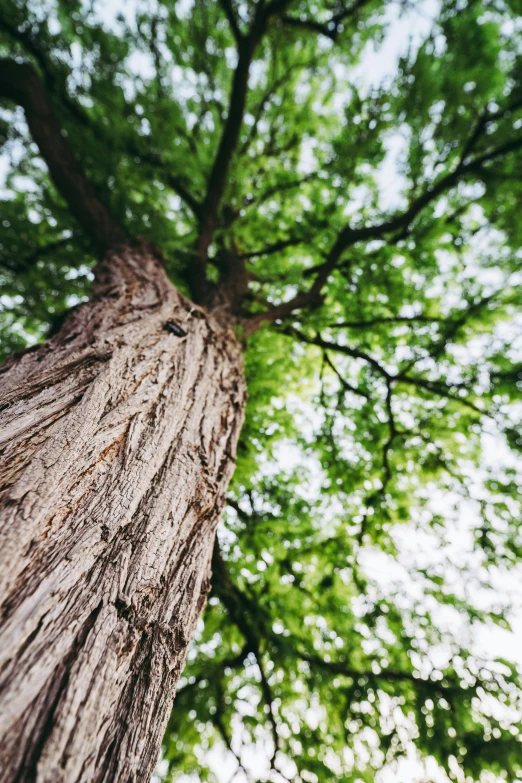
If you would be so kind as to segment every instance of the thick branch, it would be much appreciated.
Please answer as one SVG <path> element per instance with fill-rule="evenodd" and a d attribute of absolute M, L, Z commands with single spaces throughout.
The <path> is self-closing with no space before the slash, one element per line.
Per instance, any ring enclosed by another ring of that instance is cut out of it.
<path fill-rule="evenodd" d="M 48 167 L 52 181 L 68 204 L 71 211 L 81 225 L 95 241 L 101 250 L 106 250 L 125 242 L 127 238 L 123 229 L 112 216 L 106 206 L 102 203 L 73 153 L 66 139 L 66 134 L 57 124 L 47 90 L 32 66 L 26 63 L 19 63 L 10 59 L 1 59 L 0 64 L 0 95 L 19 104 L 24 110 L 30 131 Z"/>
<path fill-rule="evenodd" d="M 258 331 L 263 325 L 267 325 L 283 319 L 290 315 L 295 311 L 309 306 L 314 303 L 314 294 L 311 288 L 310 292 L 303 292 L 287 302 L 276 305 L 267 310 L 255 314 L 246 318 L 242 321 L 243 331 L 246 338 Z M 319 291 L 315 297 L 315 304 L 319 305 L 323 301 Z"/>
<path fill-rule="evenodd" d="M 0 13 L 0 28 L 4 28 L 12 38 L 18 42 L 30 56 L 34 57 L 43 75 L 45 86 L 53 98 L 61 103 L 71 116 L 83 126 L 87 126 L 90 131 L 98 137 L 102 134 L 106 144 L 112 149 L 124 149 L 130 156 L 139 157 L 141 161 L 159 170 L 163 180 L 189 207 L 197 218 L 200 214 L 200 205 L 196 198 L 192 195 L 184 183 L 182 178 L 170 172 L 159 154 L 152 152 L 143 152 L 132 139 L 127 140 L 108 132 L 106 126 L 102 124 L 96 124 L 90 114 L 85 111 L 80 105 L 69 96 L 65 88 L 63 72 L 54 65 L 45 48 L 34 34 L 22 30 L 11 20 Z M 153 42 L 151 45 L 158 70 L 157 60 L 160 56 Z M 156 30 L 158 19 L 154 18 L 152 22 L 152 30 Z M 184 134 L 185 140 L 190 144 L 192 140 L 192 135 Z"/>
<path fill-rule="evenodd" d="M 197 250 L 200 268 L 194 273 L 200 278 L 206 267 L 208 252 L 214 229 L 217 215 L 223 196 L 231 163 L 238 144 L 245 110 L 250 67 L 257 47 L 263 36 L 270 17 L 283 11 L 291 0 L 273 0 L 268 5 L 258 4 L 254 20 L 248 35 L 244 36 L 238 30 L 236 36 L 238 52 L 238 62 L 234 73 L 228 113 L 207 184 L 206 194 L 202 207 Z M 228 2 L 225 2 L 225 11 L 228 7 L 233 18 L 233 10 Z M 195 280 L 196 288 L 201 288 L 201 281 Z"/>
<path fill-rule="evenodd" d="M 389 234 L 408 227 L 420 213 L 436 199 L 468 175 L 479 172 L 484 164 L 504 155 L 522 148 L 522 136 L 514 138 L 471 159 L 462 161 L 451 171 L 432 184 L 419 196 L 411 203 L 407 210 L 379 224 L 354 229 L 347 225 L 340 233 L 336 242 L 330 254 L 339 257 L 344 250 L 359 241 L 366 240 L 380 239 Z"/>
<path fill-rule="evenodd" d="M 292 299 L 261 313 L 257 313 L 244 321 L 244 330 L 246 335 L 252 334 L 264 324 L 269 324 L 284 318 L 301 308 L 317 306 L 322 300 L 322 289 L 344 253 L 348 248 L 359 242 L 384 238 L 398 231 L 407 232 L 410 225 L 420 213 L 436 199 L 471 173 L 480 173 L 484 165 L 504 155 L 522 149 L 522 136 L 518 136 L 469 160 L 460 161 L 456 167 L 427 188 L 425 192 L 415 199 L 406 210 L 378 224 L 354 228 L 348 225 L 341 230 L 324 263 L 315 268 L 317 275 L 313 284 L 308 291 L 299 293 Z"/>
<path fill-rule="evenodd" d="M 228 115 L 223 130 L 218 149 L 207 184 L 207 190 L 202 209 L 202 215 L 198 245 L 198 253 L 203 268 L 206 264 L 208 253 L 208 247 L 211 241 L 217 214 L 226 185 L 228 172 L 239 137 L 245 108 L 249 71 L 255 45 L 249 38 L 241 45 L 238 63 L 234 74 Z"/>

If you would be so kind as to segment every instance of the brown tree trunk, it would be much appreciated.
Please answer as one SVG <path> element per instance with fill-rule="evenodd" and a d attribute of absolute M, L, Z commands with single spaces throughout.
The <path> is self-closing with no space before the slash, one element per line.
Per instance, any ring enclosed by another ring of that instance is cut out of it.
<path fill-rule="evenodd" d="M 92 300 L 71 313 L 60 332 L 47 343 L 11 362 L 0 375 L 0 601 L 0 782 L 147 781 L 153 770 L 187 648 L 205 601 L 215 531 L 234 464 L 236 444 L 242 421 L 245 396 L 241 351 L 232 331 L 183 298 L 170 283 L 150 247 L 127 247 L 112 255 L 100 269 Z"/>

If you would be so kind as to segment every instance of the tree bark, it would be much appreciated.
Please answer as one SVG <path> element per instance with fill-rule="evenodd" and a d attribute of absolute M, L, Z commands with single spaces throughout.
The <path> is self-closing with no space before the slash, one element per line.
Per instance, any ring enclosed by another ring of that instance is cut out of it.
<path fill-rule="evenodd" d="M 215 531 L 233 469 L 245 398 L 241 349 L 231 329 L 188 301 L 169 282 L 153 249 L 143 245 L 116 250 L 99 268 L 91 301 L 74 309 L 57 335 L 4 367 L 0 381 L 0 600 L 0 782 L 147 782 L 154 767 L 188 645 L 205 602 Z"/>

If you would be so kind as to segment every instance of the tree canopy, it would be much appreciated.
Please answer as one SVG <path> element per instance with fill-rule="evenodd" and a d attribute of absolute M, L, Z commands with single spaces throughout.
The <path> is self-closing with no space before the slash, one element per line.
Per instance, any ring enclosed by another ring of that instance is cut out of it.
<path fill-rule="evenodd" d="M 212 593 L 173 708 L 159 771 L 167 779 L 217 780 L 210 750 L 225 747 L 240 780 L 368 781 L 415 748 L 420 759 L 432 759 L 454 781 L 522 778 L 522 679 L 513 662 L 487 654 L 477 641 L 492 622 L 509 629 L 510 601 L 502 601 L 502 588 L 521 571 L 520 482 L 522 363 L 520 350 L 522 150 L 522 6 L 519 0 L 356 0 L 136 1 L 114 11 L 104 2 L 0 0 L 0 56 L 30 67 L 49 96 L 58 125 L 99 196 L 129 235 L 143 237 L 163 249 L 170 277 L 184 293 L 198 299 L 204 288 L 244 273 L 247 284 L 238 292 L 239 336 L 244 340 L 249 401 L 235 476 L 214 556 Z M 65 312 L 87 297 L 100 244 L 64 202 L 8 90 L 0 113 L 0 132 L 6 172 L 0 232 L 1 336 L 4 356 L 56 330 Z M 377 81 L 365 70 L 401 20 L 408 20 L 411 39 Z M 264 772 L 248 766 L 254 754 L 267 760 Z"/>

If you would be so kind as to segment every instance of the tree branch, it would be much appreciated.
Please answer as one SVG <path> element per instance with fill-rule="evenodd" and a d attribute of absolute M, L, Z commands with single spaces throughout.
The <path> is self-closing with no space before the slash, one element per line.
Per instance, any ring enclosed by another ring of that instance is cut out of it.
<path fill-rule="evenodd" d="M 197 244 L 198 268 L 194 269 L 193 283 L 197 292 L 203 295 L 205 272 L 208 259 L 208 250 L 213 234 L 217 216 L 224 192 L 231 163 L 238 144 L 245 111 L 250 68 L 256 49 L 262 38 L 270 17 L 283 11 L 291 0 L 273 0 L 266 5 L 262 2 L 257 5 L 254 20 L 248 35 L 239 34 L 236 38 L 238 53 L 238 61 L 233 77 L 228 113 L 208 180 L 200 218 L 200 226 Z M 229 1 L 225 0 L 225 6 L 231 7 Z"/>
<path fill-rule="evenodd" d="M 296 338 L 302 342 L 319 347 L 326 351 L 333 351 L 365 362 L 383 377 L 389 390 L 391 384 L 398 383 L 415 386 L 438 396 L 451 400 L 469 408 L 481 416 L 489 416 L 490 414 L 476 405 L 472 401 L 453 393 L 449 385 L 441 381 L 435 381 L 415 376 L 411 376 L 404 372 L 392 374 L 372 356 L 361 350 L 352 346 L 340 345 L 323 339 L 318 335 L 314 337 L 310 337 L 294 327 L 287 327 L 282 333 Z M 461 384 L 460 388 L 467 388 Z M 452 388 L 457 384 L 451 384 Z"/>
<path fill-rule="evenodd" d="M 471 134 L 465 143 L 460 158 L 460 163 L 463 164 L 475 148 L 477 144 L 486 131 L 488 123 L 501 119 L 522 107 L 522 98 L 518 98 L 497 111 L 491 112 L 487 104 L 480 113 Z"/>
<path fill-rule="evenodd" d="M 366 678 L 370 680 L 379 680 L 389 682 L 398 682 L 409 683 L 417 687 L 433 689 L 435 692 L 447 694 L 453 692 L 459 693 L 460 689 L 456 686 L 446 685 L 439 681 L 423 679 L 419 677 L 415 677 L 413 673 L 388 669 L 384 669 L 377 673 L 370 670 L 360 670 L 352 668 L 343 662 L 331 661 L 327 661 L 317 655 L 312 655 L 305 652 L 297 651 L 298 657 L 312 665 L 334 674 L 343 675 L 353 679 Z"/>
<path fill-rule="evenodd" d="M 231 618 L 245 638 L 248 651 L 253 653 L 256 658 L 260 675 L 263 697 L 268 709 L 269 719 L 274 747 L 271 763 L 272 766 L 279 748 L 279 739 L 276 720 L 273 709 L 273 700 L 270 686 L 263 666 L 258 629 L 258 624 L 251 623 L 257 606 L 235 585 L 230 576 L 220 550 L 219 543 L 216 538 L 213 552 L 212 567 L 213 574 L 212 589 L 225 607 Z"/>
<path fill-rule="evenodd" d="M 162 160 L 161 156 L 153 152 L 146 152 L 140 151 L 136 145 L 132 145 L 129 149 L 129 153 L 139 158 L 144 163 L 160 170 L 160 177 L 165 183 L 169 187 L 184 201 L 191 210 L 196 218 L 200 218 L 202 213 L 201 206 L 199 202 L 190 192 L 180 177 L 166 170 L 166 163 Z"/>
<path fill-rule="evenodd" d="M 342 23 L 347 19 L 354 16 L 363 7 L 369 3 L 369 0 L 356 0 L 353 5 L 340 11 L 332 16 L 328 22 L 319 22 L 313 19 L 304 19 L 284 15 L 281 19 L 283 24 L 323 35 L 335 42 L 342 30 Z"/>
<path fill-rule="evenodd" d="M 522 135 L 466 161 L 460 161 L 456 167 L 427 188 L 420 196 L 413 200 L 407 210 L 392 217 L 382 223 L 354 229 L 348 225 L 342 229 L 330 254 L 339 257 L 346 248 L 362 240 L 379 239 L 388 234 L 400 229 L 407 228 L 414 220 L 427 206 L 469 174 L 479 172 L 483 164 L 491 161 L 503 155 L 522 148 Z"/>
<path fill-rule="evenodd" d="M 286 239 L 277 241 L 268 245 L 261 249 L 256 251 L 251 251 L 239 254 L 239 258 L 248 259 L 263 256 L 271 255 L 289 247 L 296 246 L 310 240 L 305 237 L 291 237 Z"/>
<path fill-rule="evenodd" d="M 231 619 L 247 639 L 246 635 L 272 640 L 278 648 L 281 644 L 281 637 L 275 635 L 269 625 L 260 624 L 255 605 L 250 598 L 233 583 L 216 541 L 214 552 L 213 570 L 217 578 L 213 580 L 213 589 L 227 611 Z M 302 649 L 299 644 L 294 644 L 292 650 L 297 658 L 311 665 L 333 674 L 345 676 L 357 680 L 361 678 L 393 683 L 408 683 L 415 687 L 432 689 L 437 693 L 450 694 L 455 690 L 455 686 L 443 682 L 424 679 L 417 677 L 410 671 L 383 669 L 377 673 L 370 669 L 357 669 L 342 661 L 327 661 L 319 655 Z"/>
<path fill-rule="evenodd" d="M 326 350 L 323 353 L 323 355 L 325 362 L 332 370 L 337 377 L 343 389 L 359 396 L 361 396 L 367 400 L 370 400 L 370 395 L 349 383 L 341 374 L 329 356 Z"/>
<path fill-rule="evenodd" d="M 77 220 L 93 239 L 101 250 L 105 251 L 128 240 L 126 233 L 99 198 L 93 186 L 86 176 L 67 142 L 65 133 L 57 124 L 47 90 L 33 67 L 27 63 L 20 63 L 10 59 L 1 59 L 0 64 L 0 96 L 13 101 L 23 108 L 30 131 L 49 170 L 50 177 Z"/>
<path fill-rule="evenodd" d="M 257 136 L 259 123 L 262 117 L 266 107 L 278 90 L 287 83 L 293 71 L 300 67 L 299 63 L 295 63 L 286 69 L 282 76 L 275 80 L 265 91 L 255 111 L 253 124 L 248 134 L 241 145 L 240 152 L 241 155 L 245 154 Z"/>
<path fill-rule="evenodd" d="M 233 7 L 232 0 L 218 0 L 227 18 L 228 22 L 237 44 L 240 45 L 243 37 L 238 25 L 235 11 Z"/>
<path fill-rule="evenodd" d="M 208 250 L 212 237 L 218 210 L 222 199 L 227 180 L 227 176 L 238 141 L 244 115 L 250 67 L 258 40 L 251 35 L 247 38 L 242 38 L 238 47 L 239 59 L 234 73 L 228 114 L 224 126 L 218 148 L 207 183 L 206 193 L 202 207 L 199 236 L 197 246 L 197 252 L 200 260 L 198 274 L 204 272 L 208 258 Z"/>
<path fill-rule="evenodd" d="M 294 189 L 299 189 L 301 186 L 318 178 L 319 175 L 317 171 L 314 171 L 298 179 L 293 179 L 273 185 L 258 196 L 254 196 L 244 199 L 243 204 L 244 207 L 248 207 L 254 205 L 258 206 L 274 196 L 286 191 Z"/>
<path fill-rule="evenodd" d="M 240 755 L 234 750 L 232 743 L 232 738 L 230 737 L 224 722 L 225 705 L 222 685 L 219 678 L 216 683 L 216 712 L 214 718 L 215 723 L 226 747 L 230 753 L 234 756 L 238 766 L 238 770 L 244 771 L 243 772 L 248 781 L 249 779 L 248 773 L 242 762 Z"/>
<path fill-rule="evenodd" d="M 415 386 L 430 392 L 434 395 L 448 399 L 458 403 L 463 406 L 472 410 L 480 416 L 490 416 L 491 414 L 480 408 L 473 402 L 450 391 L 447 384 L 441 381 L 434 381 L 400 373 L 393 377 L 394 382 Z M 466 388 L 462 384 L 460 388 Z"/>
<path fill-rule="evenodd" d="M 359 321 L 345 321 L 327 325 L 329 329 L 352 328 L 357 329 L 386 324 L 412 324 L 423 323 L 427 324 L 444 322 L 443 317 L 431 317 L 420 315 L 416 316 L 402 316 L 381 317 Z"/>
<path fill-rule="evenodd" d="M 313 284 L 308 291 L 298 293 L 294 298 L 261 313 L 257 313 L 243 321 L 244 332 L 247 336 L 255 332 L 264 324 L 269 324 L 286 317 L 299 309 L 316 306 L 322 302 L 322 289 L 345 251 L 350 247 L 361 241 L 380 239 L 401 230 L 407 235 L 408 227 L 427 206 L 469 174 L 479 172 L 484 165 L 503 155 L 522 149 L 522 136 L 518 136 L 467 161 L 460 161 L 454 169 L 429 186 L 426 191 L 414 200 L 406 210 L 378 224 L 354 228 L 349 225 L 345 226 L 339 233 L 323 264 L 314 268 L 317 275 Z"/>
<path fill-rule="evenodd" d="M 35 59 L 43 75 L 45 85 L 53 98 L 59 101 L 73 118 L 97 136 L 103 135 L 105 142 L 113 149 L 121 149 L 134 157 L 139 157 L 141 161 L 161 171 L 161 178 L 189 207 L 197 218 L 200 214 L 200 205 L 196 198 L 192 195 L 180 177 L 169 172 L 166 165 L 161 156 L 154 152 L 143 152 L 132 139 L 124 140 L 107 132 L 107 128 L 102 124 L 95 124 L 91 116 L 75 101 L 69 96 L 65 87 L 63 68 L 59 70 L 50 58 L 45 48 L 34 34 L 26 31 L 22 31 L 11 20 L 0 13 L 0 28 L 4 28 L 11 37 L 20 44 L 27 53 Z M 192 143 L 192 137 L 178 129 L 188 143 Z M 154 49 L 155 61 L 160 57 L 159 52 Z M 158 19 L 154 17 L 153 28 L 157 27 Z"/>
<path fill-rule="evenodd" d="M 30 253 L 21 259 L 17 258 L 12 263 L 6 258 L 0 257 L 0 267 L 12 272 L 19 273 L 28 271 L 35 263 L 43 257 L 47 256 L 60 249 L 74 242 L 73 235 L 68 237 L 55 240 L 36 248 Z"/>
<path fill-rule="evenodd" d="M 290 327 L 282 331 L 283 333 L 292 336 L 305 343 L 319 347 L 326 351 L 331 350 L 365 362 L 371 366 L 382 376 L 387 380 L 393 380 L 394 377 L 374 358 L 365 352 L 351 346 L 339 345 L 323 339 L 318 334 L 314 337 L 310 337 L 294 327 Z"/>

